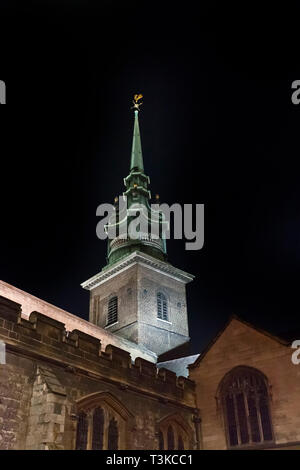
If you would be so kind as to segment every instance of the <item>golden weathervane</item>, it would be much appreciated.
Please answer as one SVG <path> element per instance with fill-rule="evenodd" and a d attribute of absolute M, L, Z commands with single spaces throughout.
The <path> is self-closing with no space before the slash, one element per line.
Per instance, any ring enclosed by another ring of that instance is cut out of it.
<path fill-rule="evenodd" d="M 139 107 L 144 103 L 141 102 L 140 104 L 139 102 L 143 96 L 142 94 L 135 94 L 134 97 L 133 103 L 133 107 L 130 109 L 135 109 L 139 111 Z"/>

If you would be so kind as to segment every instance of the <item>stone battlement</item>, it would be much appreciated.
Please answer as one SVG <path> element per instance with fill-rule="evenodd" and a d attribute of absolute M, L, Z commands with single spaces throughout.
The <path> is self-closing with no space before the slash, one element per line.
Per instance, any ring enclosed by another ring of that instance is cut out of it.
<path fill-rule="evenodd" d="M 63 323 L 67 331 L 79 330 L 89 335 L 99 339 L 103 348 L 110 344 L 129 352 L 133 361 L 138 356 L 155 363 L 158 358 L 155 353 L 142 346 L 115 335 L 109 331 L 66 311 L 13 286 L 5 282 L 0 280 L 0 295 L 21 305 L 21 317 L 28 320 L 32 312 L 36 311 L 48 317 Z"/>
<path fill-rule="evenodd" d="M 186 378 L 176 377 L 175 373 L 166 369 L 158 369 L 155 364 L 140 357 L 136 357 L 133 363 L 130 353 L 112 344 L 107 344 L 103 347 L 101 340 L 78 329 L 67 331 L 64 323 L 35 311 L 31 313 L 28 319 L 23 318 L 21 312 L 21 305 L 0 295 L 0 338 L 5 342 L 7 351 L 13 352 L 32 357 L 39 362 L 52 363 L 64 368 L 66 372 L 86 375 L 92 377 L 98 377 L 105 381 L 113 383 L 119 383 L 121 387 L 132 389 L 137 387 L 147 393 L 158 396 L 165 400 L 184 402 L 188 406 L 193 406 L 194 400 L 194 382 Z"/>

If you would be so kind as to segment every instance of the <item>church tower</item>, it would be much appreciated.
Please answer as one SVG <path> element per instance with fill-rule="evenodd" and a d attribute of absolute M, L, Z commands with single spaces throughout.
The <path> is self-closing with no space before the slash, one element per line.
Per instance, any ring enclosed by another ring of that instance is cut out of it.
<path fill-rule="evenodd" d="M 107 265 L 96 275 L 80 285 L 90 291 L 90 308 L 89 321 L 154 352 L 157 356 L 189 341 L 189 336 L 186 299 L 186 284 L 193 279 L 192 275 L 174 267 L 167 261 L 166 246 L 162 228 L 164 223 L 162 214 L 150 207 L 151 195 L 149 188 L 150 180 L 144 171 L 144 167 L 139 124 L 139 107 L 138 100 L 134 101 L 134 125 L 131 158 L 129 175 L 124 179 L 125 190 L 121 201 L 115 199 L 115 214 L 106 227 L 108 234 L 114 228 L 114 238 L 108 238 Z M 130 210 L 138 205 L 142 205 L 145 209 L 143 213 L 144 220 L 143 227 L 149 227 L 151 220 L 157 220 L 159 229 L 157 235 L 139 228 L 138 237 L 127 234 L 126 228 L 134 218 Z M 122 209 L 121 204 L 126 195 L 126 207 Z M 126 233 L 124 237 L 124 226 Z"/>

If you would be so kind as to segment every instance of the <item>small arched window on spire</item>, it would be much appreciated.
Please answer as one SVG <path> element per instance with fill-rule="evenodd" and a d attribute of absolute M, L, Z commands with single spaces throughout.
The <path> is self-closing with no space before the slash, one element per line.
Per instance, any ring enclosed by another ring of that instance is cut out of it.
<path fill-rule="evenodd" d="M 107 318 L 107 322 L 106 326 L 108 326 L 118 321 L 118 297 L 116 296 L 114 296 L 109 299 L 108 305 Z"/>
<path fill-rule="evenodd" d="M 158 292 L 157 295 L 157 318 L 163 320 L 168 321 L 168 305 L 166 296 L 161 292 Z"/>

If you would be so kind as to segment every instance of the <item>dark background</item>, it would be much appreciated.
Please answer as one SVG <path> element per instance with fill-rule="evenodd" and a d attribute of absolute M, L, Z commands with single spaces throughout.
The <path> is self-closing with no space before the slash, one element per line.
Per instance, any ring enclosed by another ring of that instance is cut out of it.
<path fill-rule="evenodd" d="M 201 251 L 184 251 L 184 241 L 168 241 L 169 262 L 197 277 L 188 287 L 188 306 L 193 352 L 199 352 L 214 336 L 233 312 L 258 326 L 279 334 L 299 328 L 300 214 L 299 174 L 298 170 L 300 109 L 291 102 L 291 82 L 300 78 L 297 48 L 297 12 L 270 11 L 266 14 L 248 7 L 222 11 L 216 7 L 194 2 L 92 2 L 91 1 L 1 2 L 1 39 L 0 79 L 7 83 L 7 105 L 0 108 L 1 186 L 0 278 L 9 283 L 88 320 L 88 294 L 79 284 L 101 270 L 105 263 L 106 243 L 96 238 L 96 209 L 99 204 L 112 201 L 123 189 L 122 179 L 129 171 L 133 118 L 130 108 L 133 93 L 144 94 L 140 121 L 145 170 L 150 177 L 152 194 L 160 193 L 162 203 L 205 203 L 205 245 Z"/>

